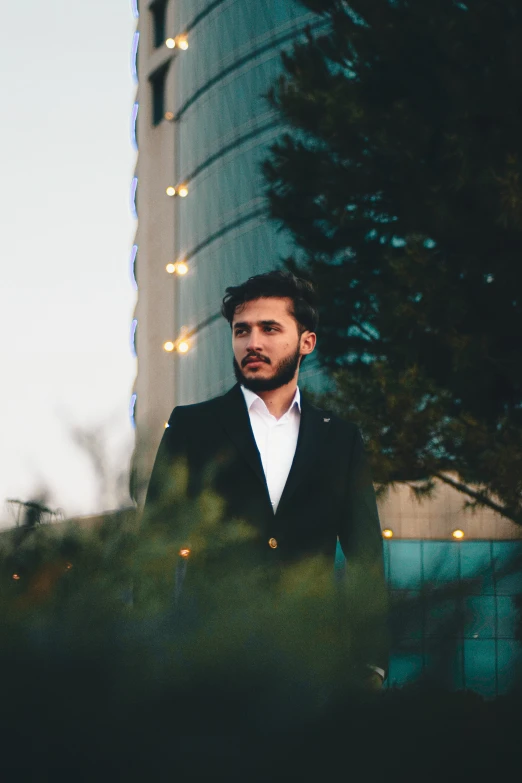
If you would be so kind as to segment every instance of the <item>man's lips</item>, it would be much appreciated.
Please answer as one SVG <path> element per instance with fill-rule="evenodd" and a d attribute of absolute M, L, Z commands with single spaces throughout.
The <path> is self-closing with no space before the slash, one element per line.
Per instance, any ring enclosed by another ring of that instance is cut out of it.
<path fill-rule="evenodd" d="M 245 363 L 244 361 L 244 366 L 253 366 L 260 365 L 266 363 L 264 360 L 256 358 L 251 358 L 253 359 L 248 359 Z"/>

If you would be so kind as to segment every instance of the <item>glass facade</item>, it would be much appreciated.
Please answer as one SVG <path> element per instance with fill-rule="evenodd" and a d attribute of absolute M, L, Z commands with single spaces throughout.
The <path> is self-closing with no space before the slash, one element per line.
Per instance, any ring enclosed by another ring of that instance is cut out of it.
<path fill-rule="evenodd" d="M 289 242 L 268 220 L 261 166 L 270 144 L 282 131 L 264 96 L 281 70 L 280 53 L 309 24 L 317 26 L 317 18 L 292 0 L 279 0 L 269 3 L 251 0 L 178 0 L 174 6 L 176 34 L 187 34 L 189 48 L 175 58 L 174 114 L 177 125 L 176 181 L 188 185 L 189 196 L 177 202 L 176 238 L 178 258 L 188 261 L 189 272 L 179 283 L 176 313 L 178 331 L 195 332 L 190 351 L 178 359 L 176 398 L 179 405 L 195 402 L 223 393 L 234 383 L 229 326 L 223 319 L 216 318 L 225 288 L 240 283 L 251 275 L 267 271 L 281 265 L 281 260 L 292 251 Z M 316 363 L 309 359 L 302 372 L 301 381 L 313 387 L 318 375 Z"/>
<path fill-rule="evenodd" d="M 384 540 L 385 567 L 392 598 L 392 624 L 393 644 L 388 683 L 389 687 L 414 681 L 423 673 L 442 685 L 475 690 L 488 697 L 504 693 L 516 684 L 521 672 L 522 656 L 521 632 L 522 628 L 522 543 L 518 541 L 478 541 L 454 542 L 423 540 Z"/>

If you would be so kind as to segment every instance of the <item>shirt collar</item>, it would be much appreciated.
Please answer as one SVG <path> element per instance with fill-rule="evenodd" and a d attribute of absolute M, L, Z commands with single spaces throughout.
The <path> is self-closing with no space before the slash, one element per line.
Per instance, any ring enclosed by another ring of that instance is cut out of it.
<path fill-rule="evenodd" d="M 244 396 L 248 411 L 250 411 L 253 405 L 261 403 L 264 408 L 269 412 L 263 400 L 255 393 L 241 385 L 241 390 Z M 293 398 L 288 410 L 284 415 L 290 412 L 295 404 L 297 407 L 299 412 L 301 412 L 301 397 L 299 387 L 297 387 Z"/>

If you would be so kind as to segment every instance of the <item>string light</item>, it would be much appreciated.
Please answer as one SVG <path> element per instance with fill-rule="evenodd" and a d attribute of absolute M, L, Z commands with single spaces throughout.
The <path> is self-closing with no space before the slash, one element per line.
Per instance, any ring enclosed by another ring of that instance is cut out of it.
<path fill-rule="evenodd" d="M 184 558 L 185 558 L 189 557 L 190 553 L 190 549 L 186 548 L 182 548 L 179 553 L 180 556 Z"/>
<path fill-rule="evenodd" d="M 457 529 L 452 532 L 452 537 L 455 539 L 459 540 L 464 539 L 465 535 L 463 531 L 459 529 Z"/>
<path fill-rule="evenodd" d="M 188 265 L 182 261 L 182 262 L 172 263 L 166 264 L 166 270 L 170 275 L 175 273 L 180 276 L 184 276 L 188 271 Z"/>
<path fill-rule="evenodd" d="M 168 112 L 165 112 L 164 117 L 167 121 L 171 121 L 174 120 L 174 113 L 170 111 L 166 111 Z"/>
<path fill-rule="evenodd" d="M 181 35 L 177 37 L 176 41 L 177 45 L 181 50 L 186 51 L 189 47 L 188 41 L 186 35 Z"/>
<path fill-rule="evenodd" d="M 388 539 L 392 538 L 394 534 L 392 530 L 388 528 L 384 529 L 383 528 L 382 534 L 384 538 L 388 538 Z"/>
<path fill-rule="evenodd" d="M 173 186 L 169 186 L 166 190 L 166 194 L 170 197 L 172 197 L 176 195 L 176 190 Z"/>
<path fill-rule="evenodd" d="M 178 194 L 181 198 L 185 198 L 188 194 L 188 188 L 185 186 L 187 185 L 183 185 L 178 188 Z"/>
<path fill-rule="evenodd" d="M 20 575 L 16 573 L 15 572 L 12 576 L 12 579 L 16 581 L 20 580 Z"/>
<path fill-rule="evenodd" d="M 170 49 L 174 49 L 176 46 L 176 40 L 173 38 L 168 38 L 165 42 L 166 46 Z"/>
<path fill-rule="evenodd" d="M 174 343 L 172 341 L 168 341 L 166 342 L 165 342 L 163 347 L 166 352 L 170 352 L 174 351 L 175 347 Z"/>
<path fill-rule="evenodd" d="M 183 354 L 187 352 L 188 352 L 190 346 L 189 345 L 187 341 L 184 340 L 179 343 L 177 348 L 178 352 Z"/>

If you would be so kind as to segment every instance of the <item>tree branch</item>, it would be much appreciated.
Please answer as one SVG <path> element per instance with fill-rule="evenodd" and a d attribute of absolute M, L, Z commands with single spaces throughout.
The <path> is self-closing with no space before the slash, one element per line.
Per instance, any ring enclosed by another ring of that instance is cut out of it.
<path fill-rule="evenodd" d="M 451 478 L 443 473 L 433 473 L 434 476 L 455 489 L 460 492 L 467 495 L 475 500 L 479 505 L 487 507 L 518 525 L 522 525 L 522 520 L 521 515 L 517 514 L 516 510 L 500 504 L 492 500 L 486 495 L 478 491 L 472 489 L 464 483 Z"/>

